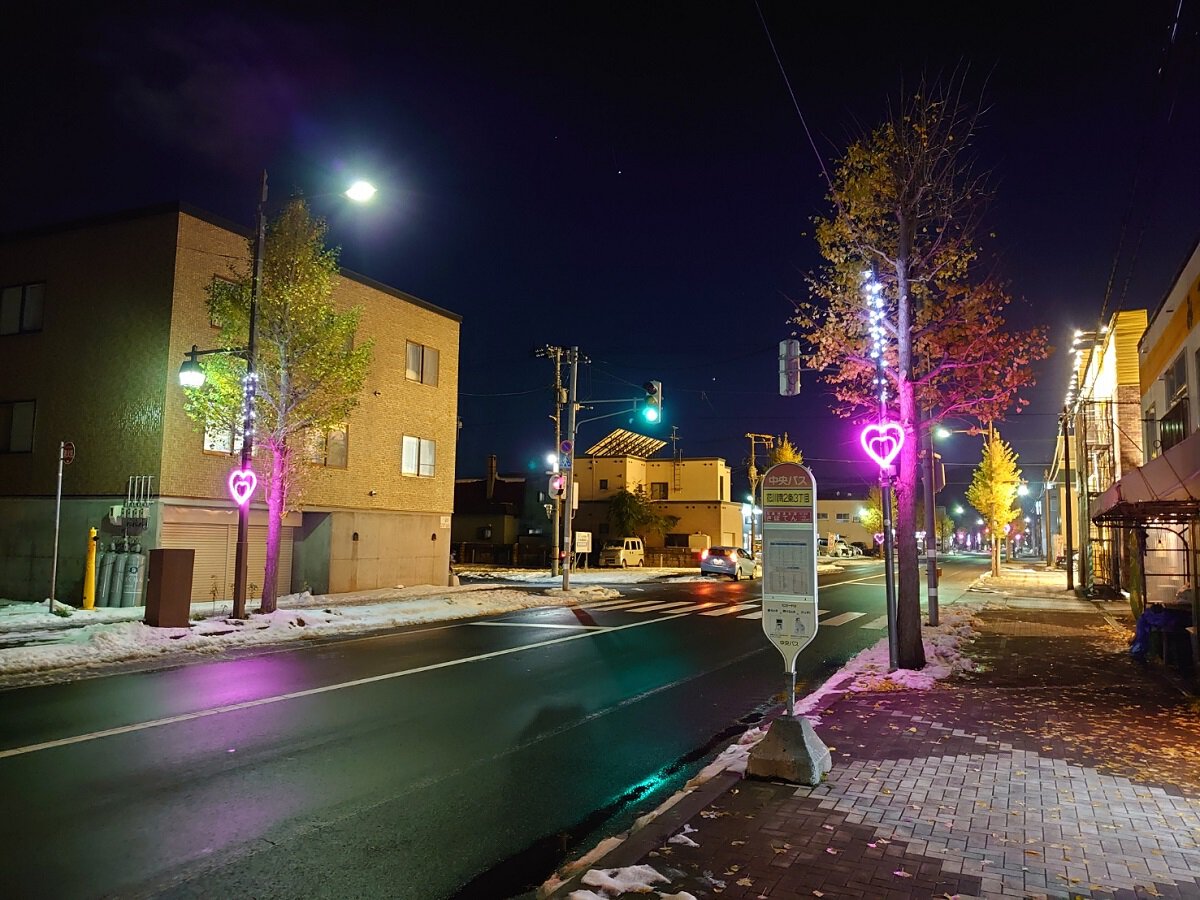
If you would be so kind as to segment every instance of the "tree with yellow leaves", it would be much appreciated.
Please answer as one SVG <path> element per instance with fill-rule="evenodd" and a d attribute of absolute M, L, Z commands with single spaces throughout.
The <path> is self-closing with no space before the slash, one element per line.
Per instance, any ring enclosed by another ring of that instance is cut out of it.
<path fill-rule="evenodd" d="M 1021 516 L 1021 510 L 1015 503 L 1021 481 L 1021 473 L 1017 466 L 1017 455 L 1008 444 L 1001 439 L 999 433 L 993 433 L 984 444 L 981 462 L 973 474 L 972 481 L 966 493 L 967 499 L 978 512 L 988 527 L 992 542 L 991 549 L 991 574 L 998 577 L 1000 570 L 1000 547 L 1004 534 L 1004 527 Z"/>
<path fill-rule="evenodd" d="M 787 431 L 782 436 L 777 438 L 774 444 L 768 452 L 769 461 L 772 466 L 781 463 L 793 463 L 803 465 L 803 455 L 790 440 Z"/>

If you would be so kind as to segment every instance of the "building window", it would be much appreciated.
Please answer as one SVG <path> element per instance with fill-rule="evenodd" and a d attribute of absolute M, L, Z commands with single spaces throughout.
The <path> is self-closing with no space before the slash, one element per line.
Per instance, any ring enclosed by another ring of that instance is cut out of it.
<path fill-rule="evenodd" d="M 817 512 L 817 520 L 827 520 L 828 516 L 828 512 Z"/>
<path fill-rule="evenodd" d="M 608 479 L 599 479 L 599 489 L 603 491 L 608 489 Z"/>
<path fill-rule="evenodd" d="M 205 428 L 203 448 L 205 452 L 231 455 L 242 450 L 242 429 L 240 423 L 236 425 L 229 423 L 208 423 Z"/>
<path fill-rule="evenodd" d="M 1143 423 L 1143 458 L 1148 461 L 1158 456 L 1160 452 L 1157 442 L 1157 433 L 1155 415 L 1155 406 L 1151 405 L 1147 410 Z"/>
<path fill-rule="evenodd" d="M 348 425 L 342 424 L 323 432 L 319 431 L 314 431 L 310 433 L 307 455 L 308 461 L 314 464 L 331 468 L 346 468 L 348 456 Z"/>
<path fill-rule="evenodd" d="M 1189 422 L 1187 401 L 1185 397 L 1174 404 L 1159 422 L 1159 435 L 1163 452 L 1187 438 Z"/>
<path fill-rule="evenodd" d="M 0 336 L 42 331 L 44 283 L 34 283 L 4 287 L 0 293 Z"/>
<path fill-rule="evenodd" d="M 849 522 L 850 518 L 850 513 L 840 513 L 836 513 L 836 522 Z"/>
<path fill-rule="evenodd" d="M 32 453 L 36 402 L 31 400 L 0 403 L 0 453 Z"/>
<path fill-rule="evenodd" d="M 1167 403 L 1171 403 L 1180 396 L 1186 394 L 1187 383 L 1186 376 L 1186 363 L 1185 354 L 1181 352 L 1164 373 L 1163 377 L 1165 385 Z"/>
<path fill-rule="evenodd" d="M 650 483 L 650 500 L 668 500 L 668 485 L 666 482 Z"/>
<path fill-rule="evenodd" d="M 409 341 L 407 345 L 407 359 L 406 376 L 408 380 L 434 386 L 438 385 L 439 350 Z"/>
<path fill-rule="evenodd" d="M 402 474 L 407 475 L 425 477 L 432 477 L 435 473 L 435 461 L 436 453 L 434 441 L 406 435 L 403 437 L 402 452 Z"/>

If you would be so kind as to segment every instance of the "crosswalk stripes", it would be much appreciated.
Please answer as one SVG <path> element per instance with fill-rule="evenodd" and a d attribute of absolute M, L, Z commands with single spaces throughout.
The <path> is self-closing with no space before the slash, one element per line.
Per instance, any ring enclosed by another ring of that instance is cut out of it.
<path fill-rule="evenodd" d="M 668 602 L 658 601 L 645 604 L 625 608 L 624 611 L 629 612 L 649 612 L 668 611 L 694 605 L 691 600 L 680 602 Z"/>
<path fill-rule="evenodd" d="M 845 624 L 858 618 L 863 617 L 866 613 L 856 612 L 847 612 L 820 622 L 819 624 L 825 626 L 837 626 Z"/>
<path fill-rule="evenodd" d="M 749 609 L 759 604 L 758 600 L 752 602 L 740 604 L 730 607 L 721 608 L 700 612 L 699 615 L 712 617 L 728 615 Z"/>
<path fill-rule="evenodd" d="M 761 620 L 763 616 L 760 598 L 733 605 L 714 600 L 698 601 L 650 601 L 639 599 L 618 598 L 618 599 L 582 604 L 586 609 L 600 611 L 616 611 L 634 613 L 668 613 L 679 614 L 691 606 L 696 614 L 711 617 L 735 615 L 739 620 Z M 844 612 L 825 619 L 819 618 L 831 614 L 829 609 L 817 609 L 819 624 L 826 627 L 836 627 L 856 621 L 866 616 L 864 612 Z M 883 615 L 858 624 L 863 629 L 886 629 L 888 616 Z"/>

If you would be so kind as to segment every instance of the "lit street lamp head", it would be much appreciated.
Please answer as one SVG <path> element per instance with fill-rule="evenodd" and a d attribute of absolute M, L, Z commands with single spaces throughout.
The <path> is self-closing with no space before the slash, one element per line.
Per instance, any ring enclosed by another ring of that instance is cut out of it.
<path fill-rule="evenodd" d="M 197 360 L 197 349 L 194 345 L 192 351 L 189 352 L 179 371 L 179 382 L 181 386 L 188 388 L 197 388 L 203 385 L 205 381 L 205 375 Z"/>
<path fill-rule="evenodd" d="M 345 196 L 356 202 L 363 203 L 370 201 L 377 192 L 376 188 L 368 182 L 363 180 L 357 180 L 345 192 Z"/>

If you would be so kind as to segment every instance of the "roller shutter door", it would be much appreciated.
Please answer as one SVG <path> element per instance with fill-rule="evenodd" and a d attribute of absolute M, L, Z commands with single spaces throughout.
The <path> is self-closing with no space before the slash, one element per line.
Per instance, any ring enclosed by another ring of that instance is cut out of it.
<path fill-rule="evenodd" d="M 216 588 L 216 599 L 228 599 L 232 597 L 236 554 L 237 525 L 164 523 L 161 532 L 161 546 L 167 549 L 187 548 L 196 550 L 191 601 L 196 602 L 213 600 Z M 265 565 L 267 526 L 250 526 L 248 537 L 249 556 L 247 566 L 247 581 L 254 586 L 251 595 L 254 599 L 260 596 Z M 292 545 L 292 527 L 284 527 L 281 534 L 278 594 L 283 595 L 291 591 Z"/>
<path fill-rule="evenodd" d="M 232 595 L 233 567 L 233 556 L 230 550 L 229 533 L 231 529 L 225 525 L 214 525 L 163 523 L 161 531 L 162 547 L 168 549 L 195 549 L 191 601 L 210 601 L 214 599 L 213 593 L 214 585 L 217 590 L 216 599 L 224 599 Z"/>

